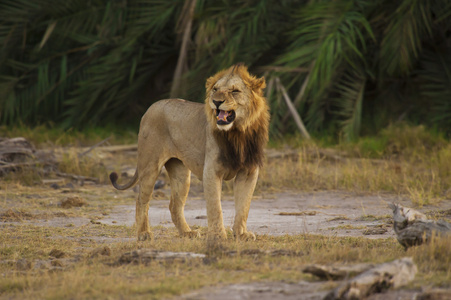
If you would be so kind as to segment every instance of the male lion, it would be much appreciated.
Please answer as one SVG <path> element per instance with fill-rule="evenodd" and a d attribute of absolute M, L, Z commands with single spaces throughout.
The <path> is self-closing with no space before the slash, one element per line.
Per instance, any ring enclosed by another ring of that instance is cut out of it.
<path fill-rule="evenodd" d="M 206 83 L 206 97 L 205 104 L 194 103 L 179 99 L 170 99 L 158 101 L 151 106 L 142 118 L 138 138 L 138 160 L 135 174 L 131 181 L 123 185 L 117 184 L 118 175 L 114 172 L 109 175 L 115 189 L 123 190 L 131 187 L 139 181 L 140 185 L 139 196 L 136 203 L 136 221 L 139 241 L 151 238 L 148 216 L 149 204 L 155 182 L 164 165 L 170 178 L 171 195 L 169 207 L 173 221 L 181 236 L 200 236 L 197 231 L 191 230 L 184 217 L 184 208 L 189 189 L 191 171 L 202 181 L 207 205 L 208 229 L 207 238 L 226 239 L 227 235 L 223 223 L 221 204 L 221 193 L 222 181 L 234 179 L 235 213 L 233 232 L 237 239 L 255 239 L 255 235 L 247 230 L 246 224 L 252 196 L 256 183 L 259 169 L 262 165 L 264 156 L 263 149 L 268 140 L 269 109 L 263 94 L 266 84 L 264 79 L 250 75 L 244 65 L 238 64 L 220 72 L 209 78 Z"/>

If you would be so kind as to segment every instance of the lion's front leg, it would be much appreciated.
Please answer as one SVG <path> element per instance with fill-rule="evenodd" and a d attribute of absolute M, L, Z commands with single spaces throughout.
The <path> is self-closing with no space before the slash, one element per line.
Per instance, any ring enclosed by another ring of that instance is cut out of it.
<path fill-rule="evenodd" d="M 211 240 L 212 239 L 226 239 L 227 237 L 223 222 L 223 217 L 221 203 L 221 196 L 222 180 L 213 170 L 213 168 L 206 167 L 204 171 L 203 181 L 204 193 L 205 194 L 207 210 L 208 228 L 207 238 Z"/>
<path fill-rule="evenodd" d="M 247 225 L 246 227 L 251 202 L 258 176 L 258 169 L 250 171 L 244 170 L 239 171 L 235 179 L 234 184 L 235 210 L 235 218 L 234 222 L 233 229 L 234 234 L 237 239 L 250 240 L 256 240 L 254 233 L 247 231 Z"/>

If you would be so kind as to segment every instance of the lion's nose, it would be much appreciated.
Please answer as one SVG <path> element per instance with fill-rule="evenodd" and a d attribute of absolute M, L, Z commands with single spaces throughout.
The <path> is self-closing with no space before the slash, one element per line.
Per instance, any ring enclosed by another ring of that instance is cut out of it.
<path fill-rule="evenodd" d="M 213 102 L 217 109 L 219 109 L 219 106 L 225 101 L 219 101 L 213 100 Z"/>

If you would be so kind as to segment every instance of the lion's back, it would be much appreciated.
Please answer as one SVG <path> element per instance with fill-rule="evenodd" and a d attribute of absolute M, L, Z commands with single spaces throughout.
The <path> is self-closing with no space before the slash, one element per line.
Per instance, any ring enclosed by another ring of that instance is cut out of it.
<path fill-rule="evenodd" d="M 208 124 L 205 115 L 204 104 L 197 103 L 179 99 L 165 99 L 154 103 L 148 110 L 142 118 L 138 140 L 138 148 L 164 153 L 169 156 L 179 159 L 197 175 L 201 172 L 205 154 L 206 133 Z"/>

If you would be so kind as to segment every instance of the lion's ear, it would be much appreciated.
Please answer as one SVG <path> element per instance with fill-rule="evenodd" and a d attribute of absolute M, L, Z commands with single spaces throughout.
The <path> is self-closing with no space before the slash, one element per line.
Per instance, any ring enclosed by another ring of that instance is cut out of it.
<path fill-rule="evenodd" d="M 212 89 L 214 84 L 216 83 L 216 79 L 215 77 L 217 76 L 212 76 L 208 78 L 206 82 L 206 86 L 205 86 L 207 90 L 208 91 Z"/>
<path fill-rule="evenodd" d="M 258 92 L 262 90 L 266 87 L 266 82 L 264 77 L 263 77 L 255 79 L 252 83 L 252 89 L 256 92 Z"/>

